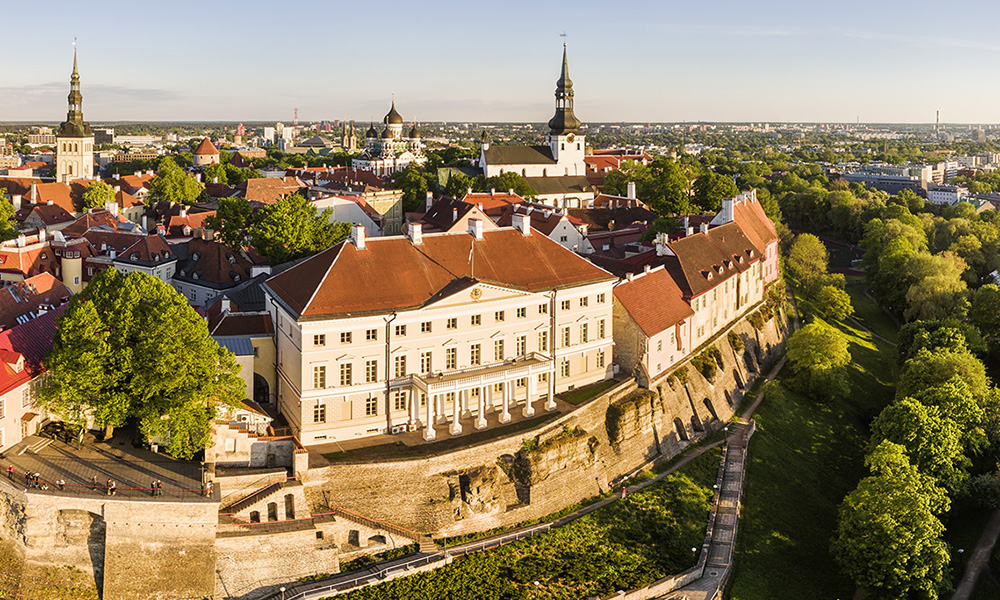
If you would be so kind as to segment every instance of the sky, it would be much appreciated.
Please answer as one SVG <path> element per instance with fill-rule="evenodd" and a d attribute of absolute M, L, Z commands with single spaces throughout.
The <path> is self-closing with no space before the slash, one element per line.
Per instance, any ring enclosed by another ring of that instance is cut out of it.
<path fill-rule="evenodd" d="M 625 3 L 586 0 L 406 1 L 298 0 L 294 2 L 209 0 L 51 2 L 2 2 L 5 22 L 24 25 L 24 35 L 0 35 L 0 121 L 61 121 L 65 116 L 74 37 L 78 43 L 84 114 L 87 121 L 291 121 L 296 106 L 302 122 L 325 119 L 382 120 L 393 95 L 405 121 L 543 122 L 551 118 L 564 38 L 567 44 L 578 117 L 585 122 L 681 122 L 685 121 L 931 123 L 939 109 L 944 123 L 1000 123 L 1000 39 L 996 33 L 1000 2 L 974 0 L 957 3 L 912 1 L 720 0 L 635 0 Z"/>

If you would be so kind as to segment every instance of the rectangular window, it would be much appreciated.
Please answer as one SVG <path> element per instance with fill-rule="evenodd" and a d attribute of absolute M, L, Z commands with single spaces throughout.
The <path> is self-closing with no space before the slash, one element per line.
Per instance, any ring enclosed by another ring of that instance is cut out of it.
<path fill-rule="evenodd" d="M 395 334 L 397 337 L 401 337 L 406 335 L 406 325 L 396 325 L 395 328 Z"/>
<path fill-rule="evenodd" d="M 448 348 L 445 350 L 446 356 L 446 369 L 457 369 L 457 348 Z"/>
<path fill-rule="evenodd" d="M 561 364 L 560 369 L 562 377 L 568 377 L 570 374 L 570 365 L 568 360 L 564 359 Z"/>
<path fill-rule="evenodd" d="M 601 293 L 596 296 L 596 300 L 598 304 L 602 304 L 605 303 L 605 293 Z"/>
<path fill-rule="evenodd" d="M 541 314 L 548 314 L 548 304 L 538 304 L 538 313 Z"/>
<path fill-rule="evenodd" d="M 588 307 L 589 297 L 585 296 L 579 299 L 579 306 L 582 307 Z"/>
<path fill-rule="evenodd" d="M 569 300 L 565 300 L 561 302 L 561 310 L 564 311 L 569 311 L 570 309 L 570 302 Z"/>
<path fill-rule="evenodd" d="M 421 392 L 420 397 L 420 407 L 425 407 L 427 403 L 427 398 L 426 393 Z"/>
<path fill-rule="evenodd" d="M 367 360 L 365 364 L 365 381 L 369 383 L 377 381 L 378 377 L 377 360 L 373 359 L 371 360 Z"/>
<path fill-rule="evenodd" d="M 448 318 L 447 321 L 446 328 L 449 329 L 457 329 L 457 318 Z"/>
<path fill-rule="evenodd" d="M 570 326 L 565 326 L 567 327 L 563 327 L 562 334 L 562 347 L 566 347 L 570 346 L 571 342 L 571 335 Z"/>
<path fill-rule="evenodd" d="M 365 400 L 365 416 L 373 416 L 377 415 L 377 398 L 373 397 L 370 397 Z"/>
<path fill-rule="evenodd" d="M 317 389 L 324 389 L 326 386 L 326 370 L 325 366 L 314 366 L 313 370 L 314 388 Z"/>
<path fill-rule="evenodd" d="M 549 336 L 547 331 L 543 331 L 538 333 L 538 350 L 541 352 L 548 352 L 548 338 Z"/>
<path fill-rule="evenodd" d="M 0 419 L 4 419 L 5 417 L 5 399 L 1 397 L 0 398 Z"/>
<path fill-rule="evenodd" d="M 526 350 L 526 336 L 521 335 L 516 338 L 516 356 L 523 356 L 527 353 Z"/>
<path fill-rule="evenodd" d="M 407 373 L 406 362 L 406 356 L 404 355 L 402 356 L 398 356 L 394 358 L 394 377 L 398 378 L 405 377 Z"/>
<path fill-rule="evenodd" d="M 518 388 L 525 388 L 527 385 L 527 378 L 518 378 L 515 382 L 515 387 Z"/>
<path fill-rule="evenodd" d="M 340 332 L 340 344 L 348 344 L 352 343 L 352 332 Z M 325 344 L 325 339 L 324 342 Z"/>
<path fill-rule="evenodd" d="M 542 384 L 548 382 L 548 373 L 540 373 L 537 378 L 538 383 Z"/>
<path fill-rule="evenodd" d="M 662 340 L 659 340 L 657 343 L 657 352 L 663 351 L 662 350 Z"/>
<path fill-rule="evenodd" d="M 352 363 L 345 363 L 340 365 L 340 386 L 347 386 L 352 385 Z"/>
<path fill-rule="evenodd" d="M 589 330 L 589 326 L 586 322 L 580 325 L 580 343 L 587 343 L 588 341 Z"/>
<path fill-rule="evenodd" d="M 481 364 L 481 344 L 472 344 L 470 347 L 470 365 L 475 366 Z"/>
<path fill-rule="evenodd" d="M 472 315 L 471 318 L 471 325 L 473 326 L 477 326 L 481 325 L 481 315 Z"/>
<path fill-rule="evenodd" d="M 28 408 L 31 404 L 31 390 L 30 385 L 25 387 L 22 391 L 22 408 Z"/>
<path fill-rule="evenodd" d="M 406 399 L 405 392 L 398 390 L 393 393 L 393 402 L 394 410 L 406 410 Z"/>
<path fill-rule="evenodd" d="M 314 408 L 314 423 L 326 423 L 326 405 L 319 403 L 317 403 Z"/>
<path fill-rule="evenodd" d="M 517 318 L 525 318 L 526 316 L 526 309 L 527 308 L 523 307 L 516 310 L 516 314 Z"/>
<path fill-rule="evenodd" d="M 605 320 L 601 319 L 598 323 L 598 339 L 604 339 L 606 334 L 605 324 Z"/>
<path fill-rule="evenodd" d="M 503 361 L 505 356 L 504 347 L 504 340 L 500 339 L 494 341 L 494 361 Z"/>
<path fill-rule="evenodd" d="M 423 374 L 429 373 L 431 371 L 432 361 L 432 355 L 429 351 L 427 352 L 422 352 L 420 355 L 420 372 Z"/>
<path fill-rule="evenodd" d="M 374 341 L 378 339 L 378 334 L 377 336 L 378 329 L 367 329 L 366 332 L 366 341 Z"/>
<path fill-rule="evenodd" d="M 601 351 L 597 353 L 597 367 L 602 369 L 605 365 L 605 355 L 604 351 Z"/>
<path fill-rule="evenodd" d="M 495 321 L 498 322 L 503 322 L 505 319 L 505 311 L 496 311 L 495 314 Z"/>
<path fill-rule="evenodd" d="M 430 333 L 432 330 L 432 322 L 427 321 L 429 322 L 422 322 L 421 325 L 421 333 Z"/>

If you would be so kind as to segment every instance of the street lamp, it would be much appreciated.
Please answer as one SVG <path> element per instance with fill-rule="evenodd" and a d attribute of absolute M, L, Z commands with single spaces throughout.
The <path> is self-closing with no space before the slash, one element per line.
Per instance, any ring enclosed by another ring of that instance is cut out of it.
<path fill-rule="evenodd" d="M 282 587 L 278 588 L 281 593 L 281 600 L 284 600 L 284 594 L 286 590 L 286 588 L 282 586 Z"/>

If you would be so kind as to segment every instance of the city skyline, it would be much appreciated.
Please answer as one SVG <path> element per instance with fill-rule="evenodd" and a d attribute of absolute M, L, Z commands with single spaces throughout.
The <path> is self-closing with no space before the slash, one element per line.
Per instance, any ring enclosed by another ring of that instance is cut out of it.
<path fill-rule="evenodd" d="M 114 18 L 116 3 L 99 1 L 89 13 L 51 24 L 45 44 L 8 63 L 0 83 L 0 121 L 58 121 L 65 109 L 74 38 L 78 38 L 84 110 L 89 121 L 291 121 L 295 106 L 302 122 L 328 119 L 381 120 L 394 93 L 405 121 L 543 122 L 550 116 L 563 32 L 568 36 L 570 71 L 576 84 L 578 113 L 583 122 L 821 122 L 932 123 L 937 109 L 945 123 L 998 123 L 1000 114 L 991 104 L 998 85 L 987 74 L 1000 49 L 987 28 L 1000 7 L 978 2 L 960 14 L 941 13 L 932 3 L 844 3 L 836 13 L 803 10 L 787 0 L 747 6 L 726 1 L 708 8 L 674 2 L 637 4 L 608 11 L 606 4 L 557 2 L 543 7 L 513 1 L 498 15 L 483 7 L 444 2 L 425 8 L 389 1 L 375 18 L 359 5 L 305 1 L 278 19 L 266 4 L 251 2 L 239 6 L 175 3 L 170 9 L 150 7 L 137 27 L 144 30 L 155 23 L 162 33 L 140 44 L 130 40 L 136 35 Z M 23 4 L 7 9 L 15 22 L 28 20 L 32 9 Z M 19 56 L 13 36 L 0 41 L 0 53 Z M 970 9 L 983 17 L 971 22 L 964 18 Z M 73 5 L 56 2 L 56 13 Z"/>

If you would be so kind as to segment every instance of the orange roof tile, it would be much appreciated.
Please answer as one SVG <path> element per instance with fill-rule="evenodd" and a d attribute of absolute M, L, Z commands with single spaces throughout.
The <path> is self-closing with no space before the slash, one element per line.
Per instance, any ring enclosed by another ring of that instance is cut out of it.
<path fill-rule="evenodd" d="M 535 292 L 615 279 L 612 275 L 542 235 L 525 236 L 513 229 L 484 230 L 483 241 L 476 241 L 473 249 L 474 261 L 469 260 L 473 238 L 467 233 L 430 234 L 423 236 L 423 244 L 415 247 L 407 238 L 391 237 L 368 239 L 365 249 L 359 250 L 352 243 L 346 242 L 327 250 L 268 280 L 265 285 L 293 311 L 304 318 L 320 318 L 353 314 L 378 313 L 419 307 L 478 281 Z"/>
<path fill-rule="evenodd" d="M 218 149 L 214 145 L 208 137 L 205 137 L 198 146 L 193 153 L 195 155 L 218 155 L 219 153 Z"/>
<path fill-rule="evenodd" d="M 646 273 L 641 273 L 630 281 L 623 281 L 614 287 L 614 295 L 647 337 L 651 337 L 664 330 L 694 315 L 692 308 L 683 298 L 683 293 L 668 271 L 662 267 L 657 267 Z"/>
<path fill-rule="evenodd" d="M 68 301 L 72 294 L 70 290 L 50 273 L 42 273 L 0 289 L 0 328 L 7 329 L 36 316 L 41 306 L 57 307 Z"/>

